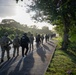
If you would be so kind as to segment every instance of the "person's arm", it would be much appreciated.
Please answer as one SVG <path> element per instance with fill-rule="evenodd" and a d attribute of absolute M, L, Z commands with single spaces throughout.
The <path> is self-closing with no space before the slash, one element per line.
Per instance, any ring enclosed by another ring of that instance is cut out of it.
<path fill-rule="evenodd" d="M 8 38 L 9 41 L 8 45 L 12 44 L 12 40 Z"/>
<path fill-rule="evenodd" d="M 29 44 L 30 40 L 28 37 L 28 42 Z"/>

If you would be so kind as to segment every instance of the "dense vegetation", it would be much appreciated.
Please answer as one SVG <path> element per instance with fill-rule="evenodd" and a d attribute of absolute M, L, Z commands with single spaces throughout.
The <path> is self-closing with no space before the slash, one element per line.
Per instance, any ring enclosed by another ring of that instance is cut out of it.
<path fill-rule="evenodd" d="M 56 43 L 57 44 L 57 47 L 54 56 L 51 62 L 50 63 L 46 72 L 45 75 L 76 75 L 76 50 L 75 49 L 74 50 L 73 49 L 68 49 L 68 51 L 64 51 L 59 48 L 61 47 L 61 42 L 62 42 L 62 40 L 61 37 L 56 38 L 54 40 L 57 40 L 58 42 Z M 73 48 L 76 47 L 75 45 Z M 70 72 L 68 73 L 68 72 Z M 69 73 L 71 73 L 69 74 Z M 74 44 L 73 44 L 74 45 Z"/>
<path fill-rule="evenodd" d="M 76 33 L 75 27 L 76 29 L 76 20 L 75 22 L 76 18 L 76 1 L 74 0 L 46 0 L 48 1 L 44 0 L 32 0 L 32 4 L 30 5 L 30 9 L 28 10 L 32 11 L 31 10 L 36 12 L 36 14 L 32 17 L 37 21 L 46 21 L 53 24 L 54 25 L 55 25 L 62 30 L 59 31 L 59 33 L 63 34 L 61 35 L 63 40 L 62 43 L 62 47 L 60 47 L 64 50 L 67 50 L 68 46 L 69 45 L 71 40 L 68 40 L 76 37 L 75 31 Z M 76 41 L 75 39 L 74 41 Z"/>
<path fill-rule="evenodd" d="M 51 34 L 53 32 L 50 30 L 49 29 L 47 26 L 45 26 L 41 29 L 39 29 L 34 25 L 33 25 L 30 27 L 26 26 L 28 25 L 23 25 L 19 23 L 12 19 L 3 19 L 0 25 L 0 37 L 4 35 L 5 32 L 9 32 L 8 33 L 11 39 L 12 38 L 13 38 L 15 34 L 17 34 L 21 35 L 25 32 L 27 32 L 29 35 L 29 32 L 35 35 L 36 33 L 43 34 Z"/>
<path fill-rule="evenodd" d="M 56 28 L 55 29 L 62 38 L 62 47 L 61 45 L 62 50 L 67 50 L 70 44 L 72 43 L 76 43 L 76 1 L 74 0 L 46 0 L 48 1 L 44 0 L 32 0 L 32 1 L 31 5 L 26 5 L 29 6 L 29 11 L 35 11 L 36 15 L 35 13 L 33 17 L 36 21 L 46 21 L 53 24 L 54 25 L 56 25 Z M 17 3 L 19 0 L 16 0 Z M 24 0 L 20 0 L 22 1 Z"/>

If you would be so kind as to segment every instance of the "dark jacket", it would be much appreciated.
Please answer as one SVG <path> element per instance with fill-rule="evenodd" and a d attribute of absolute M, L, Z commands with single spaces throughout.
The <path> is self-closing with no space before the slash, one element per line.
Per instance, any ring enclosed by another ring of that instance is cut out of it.
<path fill-rule="evenodd" d="M 22 47 L 26 47 L 28 44 L 30 42 L 28 37 L 26 36 L 22 36 L 21 41 L 20 39 L 20 44 Z"/>

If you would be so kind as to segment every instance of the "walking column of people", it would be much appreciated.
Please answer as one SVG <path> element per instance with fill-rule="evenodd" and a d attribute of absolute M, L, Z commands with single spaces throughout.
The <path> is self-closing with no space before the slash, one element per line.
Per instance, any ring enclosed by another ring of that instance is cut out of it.
<path fill-rule="evenodd" d="M 19 56 L 19 48 L 21 45 L 22 51 L 22 57 L 27 56 L 28 50 L 33 51 L 34 47 L 33 46 L 34 39 L 35 40 L 37 49 L 41 43 L 43 46 L 44 37 L 43 33 L 42 35 L 38 34 L 36 34 L 35 39 L 33 35 L 34 34 L 30 34 L 29 38 L 27 34 L 28 33 L 24 33 L 20 39 L 18 34 L 16 34 L 16 35 L 13 40 L 13 41 L 8 37 L 8 33 L 7 32 L 3 34 L 5 35 L 0 39 L 1 51 L 1 63 L 5 61 L 4 60 L 5 50 L 7 53 L 7 58 L 9 61 L 10 57 L 10 51 L 11 47 L 10 44 L 13 44 L 13 57 L 15 57 L 15 55 Z M 48 37 L 46 33 L 45 39 L 46 43 L 48 39 L 49 42 L 49 35 Z M 28 48 L 29 46 L 30 44 L 30 48 Z M 17 51 L 17 55 L 16 53 Z"/>

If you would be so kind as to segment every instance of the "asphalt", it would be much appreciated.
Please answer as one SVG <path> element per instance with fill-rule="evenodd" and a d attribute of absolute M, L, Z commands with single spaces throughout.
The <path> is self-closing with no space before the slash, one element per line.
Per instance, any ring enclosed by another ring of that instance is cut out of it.
<path fill-rule="evenodd" d="M 8 61 L 3 62 L 5 63 L 0 64 L 0 75 L 44 75 L 52 58 L 55 51 L 56 45 L 53 41 L 48 41 L 50 42 L 44 43 L 44 44 L 39 46 L 39 47 L 34 49 L 33 51 L 29 52 L 28 51 L 28 55 L 24 57 L 23 58 L 20 54 L 17 58 L 17 56 L 15 57 L 13 57 Z"/>

